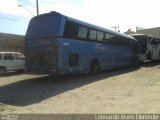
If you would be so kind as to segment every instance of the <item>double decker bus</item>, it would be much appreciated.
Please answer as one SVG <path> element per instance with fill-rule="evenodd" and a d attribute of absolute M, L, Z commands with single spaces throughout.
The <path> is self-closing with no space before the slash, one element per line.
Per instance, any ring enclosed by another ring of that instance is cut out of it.
<path fill-rule="evenodd" d="M 69 17 L 56 12 L 52 12 L 44 14 L 35 17 L 30 21 L 25 37 L 25 47 L 26 61 L 26 65 L 29 70 L 34 71 L 46 72 L 53 75 L 59 75 L 77 73 L 90 73 L 95 74 L 102 70 L 127 66 L 136 64 L 138 59 L 137 48 L 137 41 L 133 37 L 116 32 L 84 22 Z"/>
<path fill-rule="evenodd" d="M 144 62 L 149 60 L 150 61 L 156 60 L 160 60 L 160 38 L 157 37 L 152 35 L 138 34 L 134 34 L 130 35 L 133 36 L 136 40 L 137 38 L 138 44 L 138 57 L 140 62 Z"/>

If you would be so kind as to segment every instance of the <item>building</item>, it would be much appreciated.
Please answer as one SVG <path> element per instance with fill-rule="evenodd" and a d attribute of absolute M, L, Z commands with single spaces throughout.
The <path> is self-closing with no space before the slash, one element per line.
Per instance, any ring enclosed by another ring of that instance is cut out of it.
<path fill-rule="evenodd" d="M 160 38 L 160 27 L 155 27 L 157 28 L 144 29 L 137 29 L 136 32 L 138 34 L 150 34 L 154 36 L 156 36 Z"/>
<path fill-rule="evenodd" d="M 24 54 L 24 36 L 20 35 L 11 34 L 5 33 L 0 33 L 0 52 L 4 51 L 7 52 L 19 52 Z"/>

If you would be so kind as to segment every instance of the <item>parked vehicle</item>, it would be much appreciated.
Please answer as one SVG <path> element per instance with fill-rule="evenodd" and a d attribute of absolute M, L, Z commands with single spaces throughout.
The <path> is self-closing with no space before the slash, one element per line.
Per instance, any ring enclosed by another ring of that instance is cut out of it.
<path fill-rule="evenodd" d="M 89 73 L 95 74 L 102 70 L 110 69 L 115 68 L 127 66 L 136 64 L 138 60 L 137 48 L 138 48 L 136 39 L 130 36 L 104 28 L 100 27 L 84 22 L 74 19 L 56 12 L 51 12 L 34 17 L 30 22 L 25 37 L 25 42 L 26 64 L 28 69 L 32 71 L 48 72 L 49 74 L 56 75 L 79 73 Z"/>
<path fill-rule="evenodd" d="M 152 35 L 138 34 L 134 34 L 130 35 L 133 36 L 138 42 L 138 57 L 140 62 L 144 62 L 148 60 L 152 61 L 155 60 L 160 60 L 160 38 L 157 37 Z"/>
<path fill-rule="evenodd" d="M 22 53 L 14 52 L 0 52 L 0 75 L 2 75 L 7 71 L 14 71 L 21 70 L 25 70 L 26 66 L 25 68 L 25 61 L 24 57 L 25 59 L 24 55 L 20 54 Z"/>

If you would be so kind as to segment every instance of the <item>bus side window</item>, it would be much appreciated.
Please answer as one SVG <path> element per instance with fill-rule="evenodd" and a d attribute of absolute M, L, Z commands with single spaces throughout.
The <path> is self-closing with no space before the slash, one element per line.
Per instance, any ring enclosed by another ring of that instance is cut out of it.
<path fill-rule="evenodd" d="M 104 33 L 99 31 L 97 35 L 97 40 L 99 41 L 103 41 Z"/>
<path fill-rule="evenodd" d="M 124 39 L 123 47 L 124 46 L 125 46 L 129 47 L 130 43 L 129 45 L 129 39 Z"/>
<path fill-rule="evenodd" d="M 105 36 L 104 41 L 107 42 L 110 40 L 111 36 L 109 33 L 106 33 Z"/>
<path fill-rule="evenodd" d="M 68 21 L 66 21 L 65 29 L 64 32 L 64 36 L 68 38 L 76 38 L 78 33 L 78 24 Z"/>
<path fill-rule="evenodd" d="M 114 44 L 116 44 L 116 39 L 117 41 L 116 36 L 116 35 L 111 34 L 111 39 L 110 37 L 109 43 Z"/>
<path fill-rule="evenodd" d="M 124 40 L 123 37 L 118 36 L 116 43 L 118 45 L 122 45 Z"/>
<path fill-rule="evenodd" d="M 90 30 L 89 39 L 94 40 L 96 40 L 97 35 L 97 31 L 95 30 Z"/>
<path fill-rule="evenodd" d="M 79 38 L 83 38 L 83 39 L 87 38 L 87 31 L 88 31 L 86 27 L 80 26 L 79 25 L 78 36 Z"/>

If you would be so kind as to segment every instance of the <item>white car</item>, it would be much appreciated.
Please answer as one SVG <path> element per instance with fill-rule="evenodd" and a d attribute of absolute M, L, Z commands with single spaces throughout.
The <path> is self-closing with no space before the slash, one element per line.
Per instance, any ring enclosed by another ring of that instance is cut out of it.
<path fill-rule="evenodd" d="M 24 55 L 20 54 L 22 53 L 14 52 L 0 52 L 0 75 L 2 75 L 7 71 L 14 71 L 21 70 L 25 70 L 26 66 L 25 68 L 25 59 Z"/>

